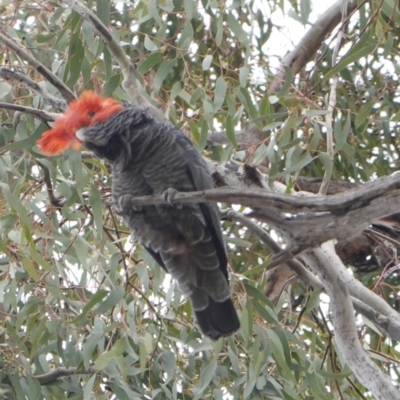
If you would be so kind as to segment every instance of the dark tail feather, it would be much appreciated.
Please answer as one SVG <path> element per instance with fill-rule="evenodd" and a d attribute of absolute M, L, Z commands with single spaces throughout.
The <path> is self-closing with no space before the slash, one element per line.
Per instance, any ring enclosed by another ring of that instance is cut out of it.
<path fill-rule="evenodd" d="M 240 323 L 235 309 L 232 300 L 228 299 L 223 302 L 216 302 L 209 296 L 209 304 L 207 308 L 201 311 L 195 311 L 195 313 L 198 323 L 203 334 L 215 340 L 222 336 L 229 336 L 239 329 Z"/>

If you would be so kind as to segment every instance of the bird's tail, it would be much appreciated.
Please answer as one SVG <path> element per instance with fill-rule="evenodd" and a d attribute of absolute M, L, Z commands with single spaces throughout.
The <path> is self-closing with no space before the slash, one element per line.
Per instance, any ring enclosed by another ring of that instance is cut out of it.
<path fill-rule="evenodd" d="M 202 333 L 214 340 L 216 340 L 222 336 L 229 336 L 239 329 L 240 323 L 232 301 L 230 298 L 222 302 L 217 302 L 210 297 L 209 298 L 209 302 L 207 307 L 202 311 L 195 310 L 195 314 Z"/>

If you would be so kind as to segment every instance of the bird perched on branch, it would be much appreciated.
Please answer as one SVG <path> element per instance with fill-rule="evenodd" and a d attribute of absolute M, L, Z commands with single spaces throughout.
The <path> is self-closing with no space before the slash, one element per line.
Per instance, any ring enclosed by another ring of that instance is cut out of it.
<path fill-rule="evenodd" d="M 213 181 L 203 160 L 188 138 L 176 127 L 156 120 L 147 112 L 133 105 L 122 105 L 111 99 L 99 96 L 88 90 L 76 101 L 72 102 L 65 114 L 55 121 L 54 128 L 46 132 L 38 142 L 40 149 L 47 154 L 56 154 L 70 147 L 77 149 L 82 144 L 99 157 L 107 160 L 112 168 L 112 196 L 115 209 L 121 215 L 135 237 L 149 252 L 158 263 L 177 281 L 181 290 L 191 303 L 201 330 L 207 336 L 215 340 L 222 336 L 230 336 L 241 326 L 231 298 L 228 282 L 227 256 L 220 225 L 219 212 L 216 204 L 208 203 L 171 205 L 167 204 L 132 207 L 131 202 L 132 197 L 161 194 L 168 200 L 175 191 L 195 191 L 213 188 Z"/>

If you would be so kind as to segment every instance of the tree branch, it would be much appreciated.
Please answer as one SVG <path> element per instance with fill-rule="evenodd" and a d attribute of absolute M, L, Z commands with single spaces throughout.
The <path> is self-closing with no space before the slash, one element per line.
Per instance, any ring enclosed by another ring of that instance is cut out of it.
<path fill-rule="evenodd" d="M 340 22 L 342 17 L 343 0 L 338 0 L 335 4 L 326 10 L 317 20 L 303 37 L 295 48 L 283 58 L 277 74 L 276 75 L 268 90 L 269 95 L 279 92 L 282 88 L 285 78 L 285 67 L 291 68 L 294 77 L 316 53 L 326 38 Z M 357 0 L 352 0 L 347 3 L 347 15 L 350 15 L 357 7 Z"/>
<path fill-rule="evenodd" d="M 58 0 L 62 3 L 64 3 L 71 7 L 74 11 L 83 17 L 92 27 L 96 33 L 100 36 L 111 53 L 119 65 L 124 78 L 123 87 L 125 91 L 129 94 L 133 102 L 142 108 L 146 109 L 158 120 L 164 122 L 169 122 L 160 110 L 159 110 L 148 101 L 146 97 L 139 93 L 135 76 L 136 66 L 127 56 L 119 43 L 109 30 L 96 15 L 91 12 L 84 4 L 77 0 Z"/>
<path fill-rule="evenodd" d="M 0 32 L 0 42 L 3 42 L 3 44 L 12 50 L 20 57 L 27 62 L 40 74 L 54 86 L 58 89 L 63 97 L 68 103 L 76 98 L 74 94 L 64 83 L 64 82 L 42 64 L 34 57 L 29 54 L 24 48 L 3 33 Z"/>
<path fill-rule="evenodd" d="M 59 114 L 47 112 L 47 111 L 42 110 L 30 107 L 13 104 L 8 103 L 0 102 L 0 109 L 7 109 L 24 113 L 30 114 L 44 121 L 51 122 L 55 120 L 55 118 L 59 116 Z"/>
<path fill-rule="evenodd" d="M 348 191 L 327 197 L 323 196 L 304 197 L 292 196 L 269 192 L 265 189 L 235 188 L 226 187 L 195 192 L 178 192 L 170 202 L 175 203 L 222 202 L 233 204 L 239 204 L 256 209 L 288 213 L 293 215 L 300 214 L 303 222 L 304 217 L 309 218 L 310 214 L 322 219 L 325 215 L 336 216 L 341 216 L 361 210 L 366 210 L 373 213 L 370 218 L 364 218 L 362 222 L 366 222 L 379 217 L 395 213 L 398 208 L 400 196 L 400 174 L 395 174 L 388 177 L 380 178 Z M 132 198 L 132 206 L 158 205 L 166 203 L 162 195 L 155 195 Z M 385 207 L 376 205 L 377 201 L 385 201 Z M 323 214 L 324 211 L 331 214 Z"/>
<path fill-rule="evenodd" d="M 345 282 L 349 290 L 355 297 L 350 298 L 356 310 L 376 324 L 386 335 L 394 340 L 400 341 L 400 318 L 398 313 L 394 310 L 381 298 L 365 287 L 358 281 L 347 273 Z M 272 298 L 281 292 L 282 287 L 292 276 L 296 275 L 306 283 L 311 285 L 316 290 L 325 290 L 323 283 L 298 260 L 294 259 L 288 261 L 284 264 L 278 266 L 267 271 L 267 283 L 265 289 L 267 297 Z M 244 225 L 262 241 L 270 250 L 273 254 L 280 254 L 282 250 L 267 232 L 258 225 L 242 214 L 230 209 L 223 213 L 227 220 L 237 221 Z M 283 271 L 288 268 L 292 273 Z M 282 282 L 281 276 L 283 276 L 284 282 Z M 362 302 L 359 298 L 363 298 Z"/>
<path fill-rule="evenodd" d="M 12 80 L 21 83 L 27 87 L 33 90 L 39 94 L 45 103 L 50 105 L 55 108 L 61 109 L 63 110 L 67 108 L 67 102 L 52 95 L 46 90 L 45 86 L 42 86 L 38 83 L 32 80 L 25 75 L 21 73 L 11 70 L 3 66 L 0 70 L 0 76 L 7 80 Z"/>
<path fill-rule="evenodd" d="M 76 368 L 65 368 L 61 367 L 49 372 L 44 374 L 38 375 L 34 375 L 33 378 L 37 379 L 40 384 L 47 384 L 57 380 L 60 378 L 66 377 L 74 375 L 93 375 L 99 373 L 107 375 L 104 371 L 98 371 L 94 368 L 90 368 L 86 369 L 84 368 L 80 369 Z"/>
<path fill-rule="evenodd" d="M 344 277 L 348 272 L 335 252 L 333 242 L 325 243 L 320 247 L 302 256 L 318 276 L 323 284 L 331 300 L 330 304 L 332 311 L 335 336 L 337 343 L 343 358 L 360 382 L 370 390 L 377 400 L 395 400 L 399 398 L 399 393 L 390 380 L 372 361 L 361 345 L 358 337 L 353 308 L 349 293 Z"/>

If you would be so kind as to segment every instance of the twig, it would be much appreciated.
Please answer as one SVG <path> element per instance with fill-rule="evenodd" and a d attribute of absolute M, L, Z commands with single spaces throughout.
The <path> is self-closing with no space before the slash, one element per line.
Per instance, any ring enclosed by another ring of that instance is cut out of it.
<path fill-rule="evenodd" d="M 106 375 L 108 374 L 104 371 L 99 371 L 92 367 L 87 369 L 85 368 L 80 369 L 76 368 L 65 368 L 61 367 L 49 372 L 44 374 L 38 375 L 34 375 L 33 378 L 37 379 L 40 384 L 47 384 L 57 380 L 57 379 L 74 375 L 92 375 L 100 373 Z"/>
<path fill-rule="evenodd" d="M 55 207 L 57 208 L 61 208 L 65 205 L 66 201 L 56 197 L 54 194 L 53 187 L 51 180 L 50 172 L 48 168 L 43 164 L 38 161 L 36 161 L 39 166 L 42 170 L 43 176 L 43 181 L 45 184 L 51 204 Z"/>
<path fill-rule="evenodd" d="M 68 103 L 76 98 L 74 94 L 64 83 L 64 82 L 48 69 L 34 57 L 29 54 L 24 48 L 3 33 L 0 32 L 0 42 L 3 42 L 4 45 L 11 49 L 20 57 L 27 62 L 31 66 L 48 81 L 55 87 L 59 90 L 62 96 Z M 4 32 L 3 29 L 0 28 L 0 30 Z"/>
<path fill-rule="evenodd" d="M 381 400 L 394 400 L 398 399 L 398 391 L 387 376 L 372 362 L 369 356 L 362 347 L 358 337 L 357 332 L 353 308 L 347 285 L 344 278 L 348 272 L 335 252 L 333 242 L 329 242 L 303 256 L 307 261 L 308 265 L 315 271 L 323 283 L 326 290 L 331 299 L 331 305 L 333 317 L 333 322 L 335 330 L 335 338 L 342 355 L 345 361 L 361 383 L 368 388 L 376 399 Z"/>
<path fill-rule="evenodd" d="M 47 122 L 51 122 L 55 120 L 55 118 L 59 116 L 59 114 L 53 113 L 38 109 L 30 107 L 13 104 L 2 102 L 0 102 L 0 109 L 7 109 L 24 113 L 30 114 L 42 120 Z"/>
<path fill-rule="evenodd" d="M 333 77 L 330 91 L 328 108 L 328 112 L 325 117 L 326 123 L 326 138 L 327 154 L 330 161 L 329 165 L 325 166 L 325 171 L 320 188 L 319 192 L 318 194 L 322 195 L 326 194 L 331 180 L 333 168 L 334 153 L 333 132 L 333 121 L 332 116 L 337 102 L 336 93 L 339 80 L 339 75 L 337 72 Z M 338 33 L 336 43 L 332 55 L 332 67 L 336 65 L 337 59 L 343 36 L 344 24 L 347 15 L 347 11 L 345 8 L 342 14 L 342 24 L 340 29 Z"/>
<path fill-rule="evenodd" d="M 133 102 L 139 106 L 146 109 L 158 120 L 164 122 L 168 121 L 162 113 L 148 101 L 146 97 L 139 93 L 135 76 L 136 65 L 129 59 L 122 48 L 119 43 L 109 30 L 96 15 L 93 14 L 84 4 L 77 0 L 60 0 L 61 2 L 66 4 L 71 7 L 74 11 L 80 15 L 91 25 L 94 30 L 103 40 L 116 61 L 117 61 L 121 69 L 122 74 L 124 78 L 123 87 L 125 91 L 129 94 Z"/>
<path fill-rule="evenodd" d="M 61 109 L 63 110 L 67 108 L 67 102 L 54 96 L 49 93 L 44 86 L 42 86 L 38 83 L 32 80 L 24 74 L 11 70 L 5 67 L 0 67 L 0 76 L 8 80 L 12 80 L 23 84 L 38 93 L 46 104 L 48 104 L 55 108 Z"/>

